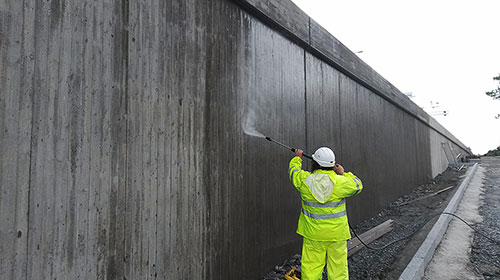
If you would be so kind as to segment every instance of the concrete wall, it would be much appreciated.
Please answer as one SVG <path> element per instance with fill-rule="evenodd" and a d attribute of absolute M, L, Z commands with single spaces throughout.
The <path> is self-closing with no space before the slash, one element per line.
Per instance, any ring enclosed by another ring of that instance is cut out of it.
<path fill-rule="evenodd" d="M 0 0 L 0 230 L 0 275 L 7 279 L 255 279 L 263 275 L 282 259 L 300 251 L 301 238 L 294 234 L 301 202 L 286 175 L 290 153 L 261 139 L 245 135 L 240 126 L 249 110 L 256 112 L 255 128 L 277 139 L 310 152 L 322 145 L 333 147 L 340 163 L 363 179 L 366 191 L 347 203 L 352 223 L 368 218 L 396 198 L 441 172 L 448 165 L 440 143 L 451 143 L 454 153 L 468 152 L 465 146 L 289 1 L 227 0 L 148 1 Z"/>

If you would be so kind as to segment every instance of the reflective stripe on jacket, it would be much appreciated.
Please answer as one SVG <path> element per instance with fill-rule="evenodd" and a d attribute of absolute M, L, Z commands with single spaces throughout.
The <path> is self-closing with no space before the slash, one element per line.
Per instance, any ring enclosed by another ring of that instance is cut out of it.
<path fill-rule="evenodd" d="M 316 170 L 312 173 L 302 169 L 302 159 L 299 157 L 295 157 L 290 161 L 289 168 L 289 177 L 295 187 L 300 193 L 302 201 L 302 208 L 299 219 L 297 233 L 312 240 L 321 241 L 339 241 L 346 240 L 351 238 L 347 219 L 345 198 L 355 195 L 361 192 L 363 187 L 361 180 L 350 172 L 346 172 L 342 175 L 337 175 L 334 171 L 320 170 Z"/>

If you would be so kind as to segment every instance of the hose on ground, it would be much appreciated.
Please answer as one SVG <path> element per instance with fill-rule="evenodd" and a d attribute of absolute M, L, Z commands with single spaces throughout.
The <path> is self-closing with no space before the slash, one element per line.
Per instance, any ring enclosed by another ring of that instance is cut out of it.
<path fill-rule="evenodd" d="M 464 223 L 468 226 L 475 232 L 484 237 L 493 243 L 500 245 L 500 241 L 494 239 L 489 236 L 481 231 L 475 228 L 463 219 L 460 217 L 452 213 L 447 212 L 443 212 L 438 214 L 437 214 L 428 219 L 420 228 L 408 236 L 395 240 L 381 247 L 374 247 L 370 246 L 363 241 L 354 230 L 350 224 L 349 225 L 350 228 L 353 233 L 358 240 L 367 248 L 373 250 L 383 250 L 388 247 L 398 242 L 402 241 L 411 237 L 418 232 L 425 226 L 433 219 L 438 216 L 443 215 L 449 215 L 458 219 Z"/>

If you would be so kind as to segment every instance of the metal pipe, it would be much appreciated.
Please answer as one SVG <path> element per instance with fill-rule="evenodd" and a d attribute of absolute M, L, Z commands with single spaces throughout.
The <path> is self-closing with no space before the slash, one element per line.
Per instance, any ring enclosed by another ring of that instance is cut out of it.
<path fill-rule="evenodd" d="M 289 151 L 295 152 L 296 150 L 296 149 L 286 145 L 282 143 L 270 138 L 271 137 L 266 136 L 265 139 L 269 141 L 279 145 L 285 148 L 291 150 Z M 304 152 L 303 151 L 303 156 L 312 160 L 313 159 L 312 156 Z"/>

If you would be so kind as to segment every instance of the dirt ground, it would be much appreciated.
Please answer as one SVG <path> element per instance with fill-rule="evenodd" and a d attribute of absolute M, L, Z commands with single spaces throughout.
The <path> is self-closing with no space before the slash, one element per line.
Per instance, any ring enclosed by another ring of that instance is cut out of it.
<path fill-rule="evenodd" d="M 437 219 L 437 215 L 444 209 L 461 182 L 467 169 L 463 168 L 460 172 L 449 168 L 432 181 L 416 188 L 413 192 L 398 199 L 371 219 L 364 221 L 353 227 L 358 234 L 364 232 L 389 219 L 393 220 L 393 230 L 379 239 L 368 245 L 372 247 L 379 247 L 404 237 L 410 237 L 381 250 L 372 250 L 364 248 L 349 258 L 349 273 L 350 279 L 397 279 L 421 244 Z M 268 273 L 263 279 L 284 279 L 284 274 L 293 267 L 300 267 L 300 257 L 299 253 L 285 261 L 281 265 L 277 265 L 274 271 Z M 403 205 L 399 205 L 428 195 L 451 186 L 454 186 L 450 190 L 442 192 L 434 196 Z M 327 279 L 324 272 L 323 279 Z"/>

